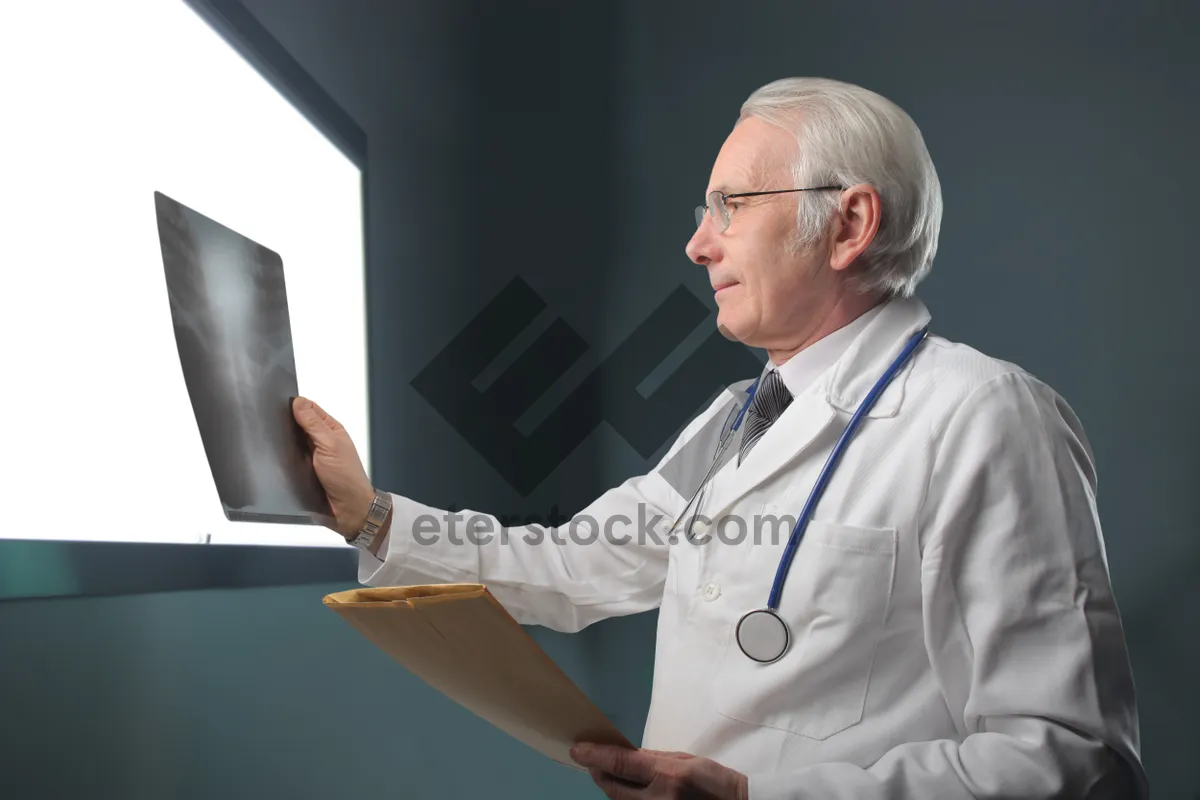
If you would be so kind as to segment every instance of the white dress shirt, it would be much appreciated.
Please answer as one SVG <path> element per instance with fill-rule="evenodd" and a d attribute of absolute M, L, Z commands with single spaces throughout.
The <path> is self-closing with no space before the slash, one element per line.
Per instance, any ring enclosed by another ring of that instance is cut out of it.
<path fill-rule="evenodd" d="M 452 537 L 445 513 L 398 494 L 382 559 L 363 555 L 359 580 L 370 585 L 482 582 L 518 621 L 573 632 L 603 618 L 659 609 L 652 698 L 642 746 L 702 755 L 747 774 L 753 800 L 1143 798 L 1149 792 L 1140 759 L 1135 691 L 1100 531 L 1093 457 L 1079 420 L 1054 390 L 1017 367 L 931 333 L 871 408 L 839 463 L 805 531 L 784 586 L 779 610 L 794 639 L 781 660 L 765 665 L 748 660 L 734 643 L 733 631 L 742 614 L 764 606 L 791 526 L 771 522 L 798 513 L 846 422 L 912 333 L 928 322 L 928 311 L 917 299 L 895 299 L 788 360 L 779 371 L 795 397 L 741 466 L 729 461 L 713 478 L 702 513 L 714 522 L 707 544 L 669 543 L 664 533 L 688 501 L 660 473 L 690 439 L 727 415 L 729 395 L 720 397 L 691 423 L 656 469 L 612 487 L 563 527 L 500 527 L 494 516 L 478 514 L 492 536 L 466 540 L 461 516 Z"/>

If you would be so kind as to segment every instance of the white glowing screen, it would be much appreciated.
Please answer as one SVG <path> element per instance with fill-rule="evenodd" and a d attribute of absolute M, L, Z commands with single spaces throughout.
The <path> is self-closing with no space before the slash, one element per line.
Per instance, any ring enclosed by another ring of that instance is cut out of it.
<path fill-rule="evenodd" d="M 0 158 L 0 336 L 4 354 L 0 393 L 2 537 L 132 541 L 242 543 L 345 546 L 340 537 L 321 527 L 226 521 L 222 512 L 184 382 L 168 303 L 152 193 L 160 190 L 280 254 L 283 260 L 299 388 L 342 420 L 369 465 L 365 349 L 362 172 L 182 0 L 6 3 L 0 13 L 0 101 L 5 111 Z"/>

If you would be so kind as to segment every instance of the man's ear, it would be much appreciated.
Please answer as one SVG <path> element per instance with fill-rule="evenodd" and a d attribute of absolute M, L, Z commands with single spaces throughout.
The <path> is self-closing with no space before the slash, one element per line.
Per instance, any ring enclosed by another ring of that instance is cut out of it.
<path fill-rule="evenodd" d="M 881 203 L 877 190 L 869 184 L 858 184 L 843 191 L 839 199 L 838 222 L 830 256 L 830 266 L 839 272 L 851 266 L 875 238 L 881 221 Z"/>

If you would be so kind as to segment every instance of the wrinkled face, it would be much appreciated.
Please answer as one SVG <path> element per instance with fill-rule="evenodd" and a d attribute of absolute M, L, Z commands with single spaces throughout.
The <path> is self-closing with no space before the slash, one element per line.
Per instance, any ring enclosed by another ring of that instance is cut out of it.
<path fill-rule="evenodd" d="M 706 267 L 719 309 L 717 323 L 727 335 L 753 347 L 782 350 L 797 347 L 818 327 L 840 288 L 835 271 L 829 268 L 829 248 L 824 240 L 798 251 L 788 243 L 794 234 L 799 194 L 791 193 L 727 200 L 731 221 L 728 229 L 721 233 L 719 221 L 707 214 L 685 249 L 691 261 Z M 796 137 L 780 128 L 752 117 L 741 121 L 727 138 L 715 161 L 706 193 L 717 189 L 727 194 L 794 188 L 789 167 L 796 157 Z"/>

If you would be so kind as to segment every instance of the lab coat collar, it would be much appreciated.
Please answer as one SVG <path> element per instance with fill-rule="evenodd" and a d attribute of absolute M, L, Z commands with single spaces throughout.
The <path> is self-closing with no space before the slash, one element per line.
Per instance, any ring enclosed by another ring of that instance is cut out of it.
<path fill-rule="evenodd" d="M 766 481 L 806 451 L 835 420 L 838 410 L 852 415 L 879 378 L 907 343 L 909 337 L 929 321 L 929 313 L 920 300 L 895 298 L 889 301 L 861 332 L 817 385 L 797 396 L 775 423 L 770 427 L 745 463 L 738 466 L 735 458 L 721 470 L 726 478 L 714 482 L 711 511 L 713 519 L 726 512 L 741 498 Z M 910 359 L 881 394 L 868 414 L 873 417 L 888 417 L 897 415 L 904 396 L 904 386 L 914 360 Z M 731 443 L 736 450 L 740 441 Z"/>
<path fill-rule="evenodd" d="M 931 316 L 925 305 L 917 297 L 889 299 L 827 374 L 825 398 L 830 405 L 843 412 L 854 413 L 881 376 L 903 349 L 912 335 L 929 323 Z M 903 400 L 905 384 L 914 360 L 910 359 L 881 394 L 868 413 L 868 417 L 879 418 L 896 416 Z"/>

